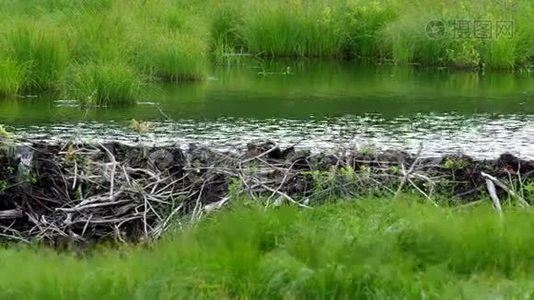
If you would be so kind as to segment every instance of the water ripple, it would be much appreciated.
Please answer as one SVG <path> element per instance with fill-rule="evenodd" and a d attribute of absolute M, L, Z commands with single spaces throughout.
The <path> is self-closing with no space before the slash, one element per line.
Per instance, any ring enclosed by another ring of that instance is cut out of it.
<path fill-rule="evenodd" d="M 221 118 L 214 121 L 202 121 L 185 119 L 174 122 L 153 122 L 153 130 L 148 134 L 140 136 L 128 128 L 127 123 L 108 122 L 104 123 L 88 122 L 36 125 L 14 128 L 15 133 L 26 137 L 54 141 L 64 141 L 70 139 L 89 142 L 103 142 L 113 140 L 134 144 L 140 139 L 143 143 L 160 145 L 198 143 L 220 149 L 242 147 L 251 141 L 269 139 L 284 145 L 297 144 L 297 147 L 325 150 L 341 147 L 358 147 L 370 145 L 378 149 L 394 149 L 416 152 L 422 142 L 425 155 L 463 153 L 481 158 L 492 158 L 504 152 L 510 152 L 526 158 L 534 158 L 534 116 L 504 115 L 473 115 L 468 117 L 454 114 L 421 114 L 411 118 L 400 117 L 386 120 L 376 113 L 362 116 L 347 116 L 327 118 L 311 118 L 306 120 L 284 119 L 268 119 L 264 120 L 233 118 Z"/>

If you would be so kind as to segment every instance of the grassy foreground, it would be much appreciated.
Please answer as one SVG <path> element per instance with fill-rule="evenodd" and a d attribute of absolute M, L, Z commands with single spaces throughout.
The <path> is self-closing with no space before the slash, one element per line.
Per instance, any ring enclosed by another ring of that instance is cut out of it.
<path fill-rule="evenodd" d="M 378 62 L 386 60 L 398 63 L 471 68 L 482 66 L 498 69 L 510 69 L 531 64 L 534 60 L 534 3 L 528 0 L 502 1 L 487 0 L 479 1 L 451 0 L 438 2 L 429 0 L 337 0 L 319 1 L 297 0 L 241 0 L 229 1 L 205 0 L 2 0 L 0 6 L 0 96 L 44 92 L 58 92 L 86 103 L 102 105 L 132 103 L 137 99 L 140 88 L 144 83 L 160 80 L 165 81 L 198 80 L 204 78 L 209 63 L 228 63 L 243 53 L 272 57 L 314 57 L 363 58 Z M 440 20 L 446 26 L 440 38 L 428 37 L 427 25 L 434 20 Z M 490 36 L 482 38 L 475 33 L 475 21 L 490 21 Z M 458 37 L 454 31 L 457 20 L 467 20 L 469 34 Z M 496 24 L 501 21 L 513 22 L 512 34 L 500 34 Z"/>
<path fill-rule="evenodd" d="M 233 298 L 288 299 L 300 298 L 391 299 L 477 299 L 530 298 L 534 296 L 534 233 L 533 211 L 508 208 L 504 218 L 499 218 L 488 204 L 459 208 L 438 208 L 405 197 L 396 201 L 389 199 L 371 199 L 326 205 L 313 210 L 303 210 L 287 207 L 266 210 L 254 204 L 235 206 L 213 215 L 196 226 L 169 236 L 152 247 L 97 251 L 89 257 L 81 258 L 40 249 L 0 249 L 0 290 L 4 298 L 29 299 L 152 299 L 206 298 L 223 299 Z"/>

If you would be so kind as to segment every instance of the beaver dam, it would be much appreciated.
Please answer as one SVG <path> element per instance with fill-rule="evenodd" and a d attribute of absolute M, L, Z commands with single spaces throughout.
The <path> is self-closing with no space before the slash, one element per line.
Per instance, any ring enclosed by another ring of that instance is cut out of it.
<path fill-rule="evenodd" d="M 534 172 L 534 162 L 520 159 L 510 154 L 504 154 L 493 160 L 477 160 L 467 156 L 424 157 L 418 154 L 391 151 L 376 153 L 364 150 L 340 149 L 326 153 L 314 153 L 289 147 L 282 149 L 272 142 L 249 144 L 243 151 L 223 152 L 188 144 L 187 149 L 180 147 L 165 147 L 129 146 L 118 143 L 96 144 L 54 144 L 32 141 L 16 141 L 4 138 L 0 143 L 0 219 L 2 239 L 29 242 L 35 240 L 53 244 L 62 241 L 81 243 L 100 241 L 136 241 L 157 238 L 169 228 L 184 220 L 194 220 L 236 199 L 253 199 L 271 206 L 288 204 L 308 208 L 325 201 L 373 195 L 388 195 L 396 197 L 401 193 L 418 193 L 425 199 L 438 205 L 440 198 L 462 203 L 478 200 L 488 194 L 493 201 L 496 209 L 500 211 L 499 201 L 512 200 L 521 205 L 529 205 L 527 200 Z"/>

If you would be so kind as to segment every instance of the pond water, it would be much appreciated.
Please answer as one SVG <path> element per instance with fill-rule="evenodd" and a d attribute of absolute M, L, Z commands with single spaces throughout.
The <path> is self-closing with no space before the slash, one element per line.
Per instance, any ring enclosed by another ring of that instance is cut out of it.
<path fill-rule="evenodd" d="M 252 60 L 230 67 L 214 67 L 208 80 L 203 82 L 146 87 L 138 104 L 130 107 L 81 109 L 75 102 L 51 96 L 29 97 L 0 100 L 0 121 L 18 135 L 49 140 L 77 139 L 87 141 L 119 140 L 128 143 L 136 143 L 138 135 L 128 128 L 131 118 L 153 122 L 153 130 L 140 138 L 145 143 L 186 145 L 193 142 L 225 149 L 243 146 L 254 140 L 270 139 L 281 144 L 322 150 L 343 147 L 371 146 L 380 149 L 395 149 L 416 152 L 422 143 L 424 153 L 429 155 L 460 152 L 480 157 L 494 157 L 503 152 L 510 152 L 525 157 L 534 158 L 534 73 L 493 72 L 484 74 L 479 73 L 383 65 L 379 66 L 315 61 L 293 62 L 269 62 Z"/>

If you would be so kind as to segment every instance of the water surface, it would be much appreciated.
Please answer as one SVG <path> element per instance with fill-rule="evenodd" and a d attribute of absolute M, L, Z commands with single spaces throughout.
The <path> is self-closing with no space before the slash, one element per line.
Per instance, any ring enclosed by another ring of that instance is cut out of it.
<path fill-rule="evenodd" d="M 52 96 L 5 99 L 0 102 L 0 121 L 18 134 L 52 140 L 76 139 L 98 141 L 113 139 L 135 144 L 139 136 L 128 128 L 131 118 L 153 122 L 153 131 L 140 138 L 144 143 L 167 144 L 196 142 L 220 148 L 241 147 L 252 140 L 270 139 L 285 145 L 295 144 L 299 147 L 322 149 L 368 145 L 383 149 L 389 148 L 416 151 L 421 143 L 426 154 L 462 152 L 480 157 L 492 157 L 507 151 L 526 157 L 534 157 L 534 76 L 528 73 L 480 73 L 398 67 L 389 65 L 377 66 L 310 61 L 304 62 L 279 62 L 251 61 L 235 67 L 215 67 L 205 82 L 146 87 L 138 105 L 124 108 L 80 108 L 75 101 Z"/>

